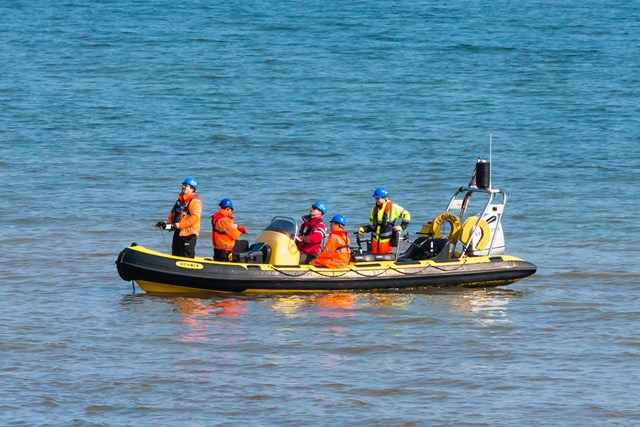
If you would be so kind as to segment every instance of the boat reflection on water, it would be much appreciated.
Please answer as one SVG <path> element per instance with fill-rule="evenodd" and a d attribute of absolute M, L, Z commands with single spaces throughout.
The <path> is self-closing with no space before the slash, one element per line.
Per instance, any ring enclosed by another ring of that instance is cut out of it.
<path fill-rule="evenodd" d="M 225 317 L 238 317 L 247 311 L 247 301 L 234 298 L 226 298 L 218 300 L 206 300 L 195 298 L 188 298 L 180 297 L 175 300 L 176 307 L 175 311 L 179 313 L 185 314 L 184 321 L 188 323 L 194 321 L 199 317 L 207 317 L 210 315 Z"/>
<path fill-rule="evenodd" d="M 235 319 L 240 317 L 244 313 L 248 311 L 247 302 L 248 301 L 234 298 L 215 299 L 213 300 L 194 298 L 178 297 L 173 301 L 175 306 L 175 312 L 182 315 L 182 321 L 185 325 L 186 329 L 182 331 L 180 341 L 185 342 L 213 342 L 217 340 L 215 330 L 221 328 L 231 332 L 234 329 L 233 322 L 224 322 L 224 324 L 220 324 L 220 319 Z M 238 339 L 234 338 L 234 341 L 243 341 L 243 339 Z"/>
<path fill-rule="evenodd" d="M 313 296 L 308 300 L 308 307 L 311 308 L 311 313 L 321 317 L 331 317 L 335 318 L 344 317 L 352 317 L 356 315 L 355 310 L 358 297 L 352 293 L 331 293 L 327 294 L 321 294 Z"/>
<path fill-rule="evenodd" d="M 400 308 L 409 304 L 415 299 L 415 295 L 395 293 L 367 293 L 333 292 L 322 294 L 285 295 L 262 300 L 278 313 L 290 317 L 296 317 L 311 314 L 323 317 L 345 317 L 355 316 L 360 308 L 376 306 L 381 306 Z"/>
<path fill-rule="evenodd" d="M 446 306 L 451 313 L 471 318 L 475 321 L 486 325 L 503 322 L 509 322 L 508 311 L 508 305 L 514 300 L 522 297 L 527 292 L 503 289 L 467 289 L 436 288 L 413 293 L 347 293 L 341 292 L 322 294 L 273 296 L 259 300 L 279 314 L 289 317 L 296 317 L 305 316 L 310 314 L 322 317 L 351 317 L 357 315 L 359 311 L 373 307 L 403 309 L 415 303 L 429 305 L 433 304 Z"/>
<path fill-rule="evenodd" d="M 288 296 L 277 297 L 266 299 L 261 299 L 260 301 L 271 307 L 274 311 L 287 317 L 299 317 L 303 315 L 302 307 L 307 303 L 307 297 L 298 295 L 286 295 Z"/>
<path fill-rule="evenodd" d="M 379 294 L 373 294 L 367 295 L 365 302 L 365 306 L 377 306 L 395 308 L 402 308 L 407 306 L 415 300 L 416 296 L 415 294 L 393 293 L 381 293 Z"/>
<path fill-rule="evenodd" d="M 349 324 L 332 323 L 331 319 L 347 319 L 359 316 L 394 316 L 393 313 L 408 310 L 419 317 L 423 315 L 427 317 L 464 318 L 464 322 L 471 322 L 486 327 L 512 324 L 508 307 L 515 301 L 527 295 L 528 290 L 496 289 L 432 288 L 409 293 L 403 292 L 358 293 L 346 292 L 286 294 L 263 296 L 195 296 L 191 295 L 177 296 L 161 296 L 145 294 L 129 295 L 124 300 L 128 306 L 133 307 L 142 303 L 162 300 L 171 306 L 181 326 L 177 340 L 187 343 L 201 343 L 232 344 L 248 340 L 241 322 L 247 316 L 257 317 L 272 316 L 294 319 L 317 318 L 327 320 L 320 329 L 326 334 L 341 336 L 348 333 Z"/>
<path fill-rule="evenodd" d="M 526 291 L 521 291 L 502 289 L 475 289 L 461 291 L 447 290 L 444 292 L 430 295 L 430 300 L 439 304 L 447 304 L 452 313 L 470 318 L 473 321 L 487 326 L 495 324 L 506 323 L 511 323 L 508 313 L 509 304 L 525 295 Z"/>
<path fill-rule="evenodd" d="M 464 316 L 483 325 L 509 323 L 508 307 L 511 302 L 525 295 L 527 291 L 504 289 L 456 289 L 446 288 L 425 290 L 413 293 L 363 293 L 341 292 L 301 294 L 289 294 L 253 297 L 244 296 L 198 297 L 169 297 L 175 312 L 182 315 L 181 321 L 189 327 L 193 339 L 197 341 L 203 339 L 207 326 L 218 327 L 220 322 L 224 320 L 224 327 L 233 326 L 237 320 L 259 308 L 267 308 L 277 315 L 291 318 L 313 316 L 328 318 L 353 317 L 372 308 L 404 309 L 415 304 L 427 306 L 424 308 L 414 307 L 418 310 L 429 310 L 429 306 L 441 307 L 452 314 Z"/>
<path fill-rule="evenodd" d="M 261 299 L 260 302 L 268 306 L 277 313 L 289 317 L 299 317 L 312 314 L 322 317 L 347 317 L 356 315 L 353 311 L 357 307 L 358 297 L 355 293 L 336 292 L 336 293 L 275 296 Z"/>
<path fill-rule="evenodd" d="M 288 317 L 296 317 L 310 315 L 325 317 L 334 317 L 355 316 L 359 308 L 374 307 L 402 308 L 412 303 L 417 295 L 402 293 L 367 293 L 333 292 L 330 293 L 292 294 L 255 297 L 240 296 L 210 297 L 162 297 L 169 299 L 174 307 L 174 311 L 183 315 L 182 322 L 195 325 L 207 318 L 220 318 L 237 319 L 250 312 L 252 305 L 256 303 L 269 308 L 278 314 Z"/>

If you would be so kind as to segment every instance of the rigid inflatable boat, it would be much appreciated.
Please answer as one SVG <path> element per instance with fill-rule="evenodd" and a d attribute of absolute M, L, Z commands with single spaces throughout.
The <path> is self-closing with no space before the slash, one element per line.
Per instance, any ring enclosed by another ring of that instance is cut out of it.
<path fill-rule="evenodd" d="M 351 262 L 346 268 L 334 269 L 299 264 L 300 255 L 294 242 L 299 228 L 293 217 L 275 216 L 250 247 L 248 241 L 238 241 L 233 254 L 234 262 L 220 262 L 206 257 L 185 258 L 168 255 L 133 244 L 121 251 L 116 262 L 119 275 L 123 280 L 136 282 L 142 290 L 152 293 L 195 293 L 218 292 L 244 293 L 344 291 L 380 291 L 415 290 L 427 287 L 460 286 L 469 287 L 491 287 L 508 285 L 535 273 L 536 265 L 505 253 L 505 242 L 501 222 L 507 198 L 502 190 L 491 188 L 488 163 L 480 161 L 476 164 L 476 183 L 458 189 L 443 212 L 423 225 L 415 240 L 408 242 L 408 248 L 400 253 L 397 235 L 394 254 L 370 254 L 357 237 L 358 247 L 352 248 Z M 473 195 L 482 200 L 479 209 L 475 215 L 466 215 Z"/>

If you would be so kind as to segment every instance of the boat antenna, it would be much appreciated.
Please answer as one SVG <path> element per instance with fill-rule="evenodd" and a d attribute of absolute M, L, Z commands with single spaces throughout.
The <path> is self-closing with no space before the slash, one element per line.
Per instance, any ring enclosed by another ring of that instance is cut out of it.
<path fill-rule="evenodd" d="M 489 151 L 489 162 L 490 166 L 489 171 L 489 188 L 491 191 L 492 187 L 492 171 L 493 167 L 492 158 L 492 133 L 490 130 L 489 135 L 489 146 L 490 144 Z"/>

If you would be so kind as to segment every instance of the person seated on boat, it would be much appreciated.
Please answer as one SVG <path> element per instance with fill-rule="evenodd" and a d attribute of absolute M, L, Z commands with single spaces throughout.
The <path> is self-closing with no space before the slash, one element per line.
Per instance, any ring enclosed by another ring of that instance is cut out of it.
<path fill-rule="evenodd" d="M 307 264 L 316 257 L 320 252 L 322 243 L 326 235 L 326 227 L 323 221 L 323 216 L 326 212 L 326 205 L 321 201 L 316 201 L 311 207 L 309 214 L 302 216 L 303 223 L 300 228 L 300 230 L 296 237 L 296 244 L 300 253 L 300 264 Z"/>
<path fill-rule="evenodd" d="M 318 256 L 308 264 L 319 267 L 338 268 L 345 268 L 349 263 L 351 255 L 350 247 L 350 240 L 348 234 L 344 229 L 346 225 L 346 220 L 343 215 L 337 214 L 330 220 L 330 233 L 325 246 Z"/>
<path fill-rule="evenodd" d="M 372 209 L 369 220 L 369 224 L 359 228 L 358 233 L 362 234 L 366 232 L 371 232 L 371 243 L 372 253 L 377 254 L 387 254 L 392 252 L 391 245 L 392 234 L 395 232 L 399 233 L 408 227 L 410 219 L 410 213 L 404 208 L 388 199 L 388 190 L 384 187 L 377 187 L 372 196 L 375 200 L 375 205 Z M 400 224 L 395 223 L 400 220 Z"/>
<path fill-rule="evenodd" d="M 248 230 L 243 226 L 239 226 L 233 222 L 233 202 L 229 199 L 225 198 L 220 201 L 219 206 L 219 211 L 215 214 L 211 216 L 212 230 L 211 238 L 214 249 L 214 260 L 227 262 L 232 261 L 232 252 L 237 238 L 242 234 L 246 234 Z"/>
<path fill-rule="evenodd" d="M 196 193 L 198 185 L 197 181 L 193 178 L 186 178 L 182 183 L 182 189 L 166 221 L 156 223 L 156 227 L 163 229 L 174 231 L 172 246 L 172 255 L 177 256 L 191 258 L 195 258 L 195 249 L 200 229 L 200 221 L 202 210 L 202 203 Z"/>

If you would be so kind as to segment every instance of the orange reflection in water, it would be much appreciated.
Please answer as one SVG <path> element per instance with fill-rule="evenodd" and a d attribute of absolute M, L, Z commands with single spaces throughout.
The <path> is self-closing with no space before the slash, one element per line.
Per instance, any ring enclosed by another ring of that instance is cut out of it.
<path fill-rule="evenodd" d="M 205 300 L 194 298 L 178 298 L 175 302 L 177 306 L 176 312 L 183 314 L 182 321 L 188 326 L 180 340 L 184 342 L 207 342 L 213 340 L 213 335 L 210 329 L 225 328 L 227 333 L 233 328 L 229 325 L 219 325 L 211 321 L 211 317 L 231 319 L 237 318 L 248 311 L 247 301 L 233 298 L 227 298 L 219 300 Z"/>
<path fill-rule="evenodd" d="M 216 315 L 218 316 L 234 318 L 238 317 L 248 311 L 247 302 L 248 301 L 231 298 L 226 299 L 213 302 L 212 301 L 212 305 L 217 309 Z"/>
<path fill-rule="evenodd" d="M 176 311 L 185 315 L 184 321 L 188 323 L 196 322 L 199 317 L 205 317 L 211 314 L 224 317 L 237 317 L 244 313 L 249 309 L 246 307 L 247 301 L 232 298 L 228 298 L 220 300 L 204 300 L 193 298 L 180 298 L 176 301 L 177 307 Z"/>
<path fill-rule="evenodd" d="M 317 310 L 316 314 L 325 317 L 351 317 L 356 315 L 356 313 L 350 310 L 355 309 L 354 305 L 358 299 L 357 295 L 350 293 L 331 293 L 329 294 L 318 295 L 310 298 L 310 304 L 314 305 Z"/>

